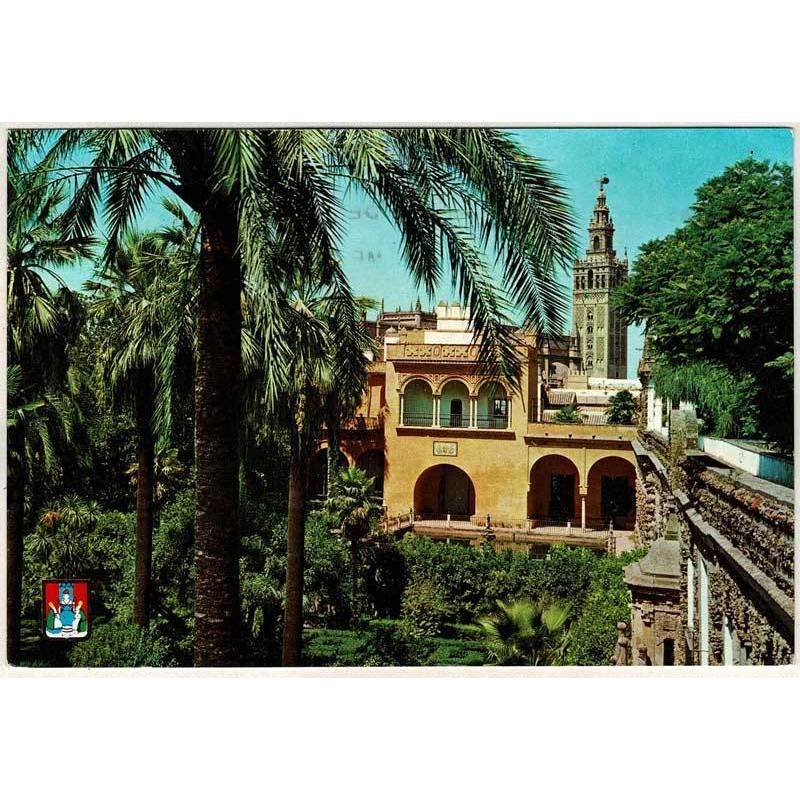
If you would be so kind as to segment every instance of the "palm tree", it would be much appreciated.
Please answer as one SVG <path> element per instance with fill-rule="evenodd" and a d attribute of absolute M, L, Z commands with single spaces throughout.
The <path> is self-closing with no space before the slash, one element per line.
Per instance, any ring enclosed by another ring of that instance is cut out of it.
<path fill-rule="evenodd" d="M 198 233 L 197 226 L 176 203 L 166 202 L 176 224 L 161 231 L 142 234 L 126 234 L 113 264 L 103 266 L 97 278 L 86 282 L 86 288 L 92 292 L 91 310 L 97 322 L 113 324 L 99 326 L 106 333 L 100 344 L 100 368 L 117 404 L 128 402 L 133 409 L 137 439 L 135 581 L 133 608 L 133 623 L 145 628 L 149 626 L 151 602 L 152 545 L 154 522 L 154 498 L 156 483 L 156 447 L 166 453 L 172 419 L 172 395 L 178 372 L 191 358 L 193 343 L 192 318 Z"/>
<path fill-rule="evenodd" d="M 354 627 L 358 617 L 358 579 L 359 547 L 363 540 L 370 534 L 382 513 L 382 505 L 374 493 L 374 478 L 368 477 L 364 471 L 356 467 L 350 467 L 339 472 L 335 479 L 335 484 L 326 501 L 326 508 L 334 518 L 342 534 L 350 544 L 351 554 L 351 618 Z"/>
<path fill-rule="evenodd" d="M 464 304 L 471 306 L 484 362 L 516 381 L 520 370 L 507 314 L 510 302 L 517 304 L 525 323 L 545 333 L 560 330 L 566 303 L 553 270 L 569 264 L 574 250 L 574 223 L 562 189 L 541 162 L 525 153 L 507 133 L 484 129 L 308 130 L 168 130 L 70 130 L 56 136 L 42 168 L 56 181 L 78 181 L 67 214 L 71 234 L 87 235 L 95 229 L 98 210 L 105 206 L 108 240 L 105 257 L 112 264 L 121 237 L 141 210 L 146 194 L 158 186 L 173 192 L 201 217 L 195 404 L 196 485 L 195 614 L 195 662 L 201 666 L 237 664 L 239 657 L 239 595 L 238 450 L 242 347 L 242 262 L 265 234 L 303 257 L 280 264 L 285 273 L 312 268 L 321 286 L 331 286 L 342 274 L 339 259 L 344 191 L 351 186 L 376 202 L 396 224 L 403 237 L 403 256 L 415 280 L 431 294 L 447 266 Z M 482 254 L 489 249 L 497 257 L 495 275 Z"/>
<path fill-rule="evenodd" d="M 23 544 L 27 485 L 33 468 L 40 463 L 47 472 L 53 467 L 59 441 L 63 445 L 71 439 L 81 415 L 74 399 L 79 387 L 78 377 L 70 365 L 68 352 L 77 337 L 82 309 L 57 272 L 57 268 L 90 257 L 94 242 L 91 237 L 64 234 L 58 223 L 59 210 L 67 195 L 61 188 L 51 186 L 34 174 L 27 158 L 27 135 L 21 132 L 11 132 L 8 141 L 8 240 L 7 289 L 8 332 L 8 386 L 9 410 L 8 427 L 7 606 L 8 658 L 11 663 L 18 661 L 20 636 Z"/>
<path fill-rule="evenodd" d="M 569 607 L 555 602 L 551 603 L 541 600 L 535 603 L 525 600 L 518 600 L 511 603 L 497 602 L 497 613 L 478 620 L 478 630 L 482 635 L 491 661 L 500 665 L 522 665 L 535 666 L 556 663 L 563 651 L 565 644 L 566 626 L 571 612 Z"/>
<path fill-rule="evenodd" d="M 303 609 L 304 543 L 308 485 L 312 459 L 322 425 L 333 416 L 340 418 L 358 404 L 366 378 L 367 354 L 374 343 L 359 323 L 362 311 L 360 301 L 353 296 L 346 278 L 338 276 L 332 290 L 321 291 L 315 271 L 292 275 L 282 282 L 271 270 L 292 254 L 282 252 L 283 244 L 264 237 L 259 246 L 269 252 L 251 253 L 247 261 L 246 285 L 245 373 L 257 372 L 254 383 L 264 400 L 267 414 L 289 432 L 289 492 L 287 516 L 287 565 L 282 662 L 284 666 L 298 666 L 301 657 Z M 256 269 L 254 265 L 265 262 L 265 269 Z M 276 299 L 276 286 L 283 297 Z"/>

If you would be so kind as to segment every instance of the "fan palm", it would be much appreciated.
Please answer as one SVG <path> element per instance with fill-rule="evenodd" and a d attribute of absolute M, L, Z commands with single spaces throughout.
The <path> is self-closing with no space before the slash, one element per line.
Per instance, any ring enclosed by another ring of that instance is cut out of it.
<path fill-rule="evenodd" d="M 322 291 L 313 271 L 298 273 L 284 281 L 270 271 L 290 254 L 283 255 L 283 243 L 270 241 L 266 236 L 259 240 L 258 252 L 248 252 L 245 293 L 247 312 L 245 332 L 246 375 L 254 371 L 266 414 L 289 431 L 289 491 L 287 521 L 287 564 L 283 651 L 283 666 L 298 666 L 301 654 L 303 606 L 304 540 L 309 474 L 315 446 L 322 424 L 333 415 L 340 416 L 357 405 L 366 379 L 367 353 L 373 343 L 360 324 L 360 305 L 343 276 L 337 278 L 335 289 Z M 279 302 L 275 296 L 276 286 L 283 295 Z"/>
<path fill-rule="evenodd" d="M 12 664 L 18 659 L 21 605 L 23 542 L 27 485 L 34 465 L 41 464 L 46 471 L 52 469 L 59 445 L 70 441 L 80 414 L 75 402 L 79 377 L 71 367 L 68 355 L 70 346 L 76 339 L 82 308 L 56 271 L 58 267 L 74 263 L 91 255 L 94 242 L 90 236 L 64 234 L 59 224 L 59 211 L 67 196 L 63 187 L 48 185 L 28 161 L 27 135 L 13 131 L 8 140 L 8 256 L 7 273 L 8 357 L 7 390 L 9 405 L 7 452 L 8 456 L 7 577 L 8 597 L 7 610 L 8 656 Z"/>
<path fill-rule="evenodd" d="M 333 516 L 342 534 L 349 543 L 351 551 L 351 615 L 353 625 L 358 620 L 358 578 L 359 546 L 370 533 L 382 514 L 382 505 L 374 492 L 374 478 L 368 477 L 364 471 L 356 467 L 349 467 L 335 475 L 333 487 L 326 502 L 326 508 Z"/>
<path fill-rule="evenodd" d="M 177 204 L 167 202 L 175 224 L 157 232 L 126 234 L 113 263 L 104 265 L 95 280 L 87 281 L 86 287 L 92 294 L 90 308 L 105 336 L 99 344 L 100 358 L 98 366 L 111 389 L 116 403 L 128 403 L 135 414 L 137 443 L 135 577 L 133 622 L 147 628 L 150 619 L 151 597 L 152 543 L 154 521 L 154 497 L 156 481 L 156 445 L 166 452 L 172 421 L 173 391 L 180 369 L 186 371 L 193 347 L 192 318 L 198 233 L 197 226 Z"/>
<path fill-rule="evenodd" d="M 478 620 L 478 630 L 482 635 L 491 661 L 500 665 L 525 665 L 534 666 L 555 663 L 563 649 L 567 623 L 570 616 L 570 607 L 555 602 L 519 600 L 510 603 L 497 602 L 497 613 Z"/>
<path fill-rule="evenodd" d="M 108 242 L 104 259 L 112 264 L 121 237 L 141 210 L 147 193 L 157 187 L 172 191 L 200 215 L 201 243 L 199 274 L 195 433 L 196 441 L 195 662 L 200 665 L 236 664 L 239 656 L 238 513 L 238 423 L 242 350 L 241 319 L 242 258 L 265 232 L 289 245 L 286 251 L 303 256 L 281 264 L 287 273 L 312 267 L 320 284 L 330 287 L 341 272 L 338 253 L 342 232 L 343 189 L 355 186 L 378 204 L 400 229 L 404 259 L 414 279 L 431 294 L 447 268 L 463 303 L 471 307 L 482 359 L 514 381 L 519 373 L 514 336 L 508 325 L 509 302 L 517 304 L 525 323 L 547 332 L 559 329 L 566 304 L 553 271 L 572 258 L 574 225 L 562 189 L 541 162 L 525 153 L 507 133 L 482 129 L 315 130 L 72 130 L 59 134 L 50 147 L 44 168 L 53 181 L 77 181 L 68 212 L 70 234 L 87 236 L 94 231 L 99 210 L 104 207 Z M 481 251 L 496 254 L 500 281 L 495 279 Z"/>

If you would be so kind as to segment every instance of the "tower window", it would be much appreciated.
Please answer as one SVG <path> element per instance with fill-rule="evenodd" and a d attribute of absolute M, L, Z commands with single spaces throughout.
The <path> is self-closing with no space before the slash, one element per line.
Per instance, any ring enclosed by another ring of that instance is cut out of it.
<path fill-rule="evenodd" d="M 588 288 L 591 289 L 593 288 L 593 273 L 591 269 L 590 269 L 587 276 L 588 278 Z"/>
<path fill-rule="evenodd" d="M 598 236 L 594 236 L 593 243 L 593 249 L 596 251 L 600 249 L 600 237 Z"/>

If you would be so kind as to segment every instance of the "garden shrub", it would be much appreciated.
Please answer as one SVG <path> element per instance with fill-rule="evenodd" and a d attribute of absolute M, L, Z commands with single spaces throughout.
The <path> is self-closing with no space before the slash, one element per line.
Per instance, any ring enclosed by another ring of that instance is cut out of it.
<path fill-rule="evenodd" d="M 435 636 L 441 633 L 444 623 L 456 615 L 443 589 L 431 580 L 423 579 L 410 582 L 403 595 L 401 607 L 401 618 L 406 629 L 411 633 L 421 636 Z"/>
<path fill-rule="evenodd" d="M 178 661 L 169 640 L 154 625 L 147 631 L 128 622 L 114 619 L 107 622 L 95 622 L 89 639 L 74 645 L 69 654 L 70 665 L 74 667 L 163 667 L 178 666 Z"/>

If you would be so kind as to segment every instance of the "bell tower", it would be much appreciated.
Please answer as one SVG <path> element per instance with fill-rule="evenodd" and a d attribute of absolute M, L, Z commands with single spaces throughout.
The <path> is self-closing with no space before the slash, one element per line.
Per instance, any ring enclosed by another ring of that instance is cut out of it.
<path fill-rule="evenodd" d="M 610 306 L 610 296 L 614 289 L 628 278 L 628 256 L 618 260 L 613 246 L 614 226 L 606 200 L 605 186 L 610 182 L 604 174 L 599 180 L 599 191 L 588 227 L 588 245 L 585 258 L 575 261 L 573 279 L 573 335 L 578 337 L 578 345 L 581 353 L 584 373 L 589 377 L 604 378 L 627 378 L 627 328 L 617 311 Z"/>

